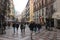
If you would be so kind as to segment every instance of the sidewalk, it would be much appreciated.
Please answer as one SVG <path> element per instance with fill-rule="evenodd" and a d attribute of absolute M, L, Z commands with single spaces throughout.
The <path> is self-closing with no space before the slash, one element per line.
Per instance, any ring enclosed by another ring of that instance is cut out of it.
<path fill-rule="evenodd" d="M 22 35 L 19 28 L 18 35 L 17 33 L 14 35 L 12 26 L 11 28 L 6 30 L 6 34 L 2 35 L 0 35 L 0 40 L 31 40 L 30 31 L 28 27 L 26 29 L 25 35 Z M 34 40 L 60 40 L 60 30 L 56 29 L 52 30 L 54 31 L 49 31 L 47 30 L 43 27 L 40 32 L 41 33 L 37 33 L 37 34 L 32 36 Z"/>

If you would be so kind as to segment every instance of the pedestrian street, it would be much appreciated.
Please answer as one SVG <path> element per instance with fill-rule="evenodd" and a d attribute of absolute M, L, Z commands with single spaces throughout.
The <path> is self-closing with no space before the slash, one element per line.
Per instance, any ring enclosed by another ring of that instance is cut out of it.
<path fill-rule="evenodd" d="M 8 29 L 6 29 L 6 34 L 0 35 L 0 40 L 31 40 L 30 31 L 28 27 L 26 27 L 26 29 L 25 32 L 26 30 L 25 34 L 23 34 L 19 31 L 21 31 L 19 27 L 18 33 L 17 34 L 17 30 L 15 34 L 13 32 L 13 28 L 12 27 Z M 40 32 L 41 33 L 36 33 L 36 35 L 34 31 L 32 38 L 34 39 L 32 40 L 60 40 L 60 30 L 58 29 L 54 29 L 53 31 L 49 31 L 47 30 L 43 27 Z"/>

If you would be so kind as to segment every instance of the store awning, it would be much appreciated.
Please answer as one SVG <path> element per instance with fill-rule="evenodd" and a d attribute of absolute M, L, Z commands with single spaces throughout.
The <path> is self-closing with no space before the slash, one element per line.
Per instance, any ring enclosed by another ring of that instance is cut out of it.
<path fill-rule="evenodd" d="M 56 19 L 60 19 L 60 12 L 57 12 L 53 14 L 52 18 Z"/>

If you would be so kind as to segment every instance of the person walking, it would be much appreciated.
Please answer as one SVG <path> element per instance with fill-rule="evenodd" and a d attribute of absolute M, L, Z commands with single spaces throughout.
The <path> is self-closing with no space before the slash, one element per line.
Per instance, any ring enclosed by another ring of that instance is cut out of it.
<path fill-rule="evenodd" d="M 16 25 L 14 21 L 13 24 L 14 25 L 12 25 L 14 33 L 15 35 L 15 25 Z"/>
<path fill-rule="evenodd" d="M 4 22 L 2 26 L 3 26 L 3 33 L 6 33 L 6 22 Z"/>
<path fill-rule="evenodd" d="M 25 35 L 25 32 L 26 24 L 24 22 L 23 27 L 23 31 Z"/>
<path fill-rule="evenodd" d="M 34 23 L 32 20 L 29 26 L 29 28 L 31 32 L 31 40 L 33 40 L 32 36 L 34 29 L 35 24 Z"/>
<path fill-rule="evenodd" d="M 8 21 L 8 30 L 10 27 L 10 23 Z"/>
<path fill-rule="evenodd" d="M 38 31 L 39 34 L 41 28 L 41 24 L 38 23 L 37 25 Z"/>
<path fill-rule="evenodd" d="M 17 32 L 18 34 L 19 23 L 14 24 L 16 25 Z"/>
<path fill-rule="evenodd" d="M 21 31 L 21 35 L 24 36 L 25 36 L 25 24 L 23 22 L 20 27 Z"/>
<path fill-rule="evenodd" d="M 35 25 L 33 21 L 32 21 L 29 26 L 30 31 L 33 32 L 34 31 L 34 27 Z"/>
<path fill-rule="evenodd" d="M 21 34 L 23 31 L 23 24 L 21 22 L 20 30 L 21 28 Z"/>
<path fill-rule="evenodd" d="M 34 22 L 34 28 L 33 29 L 36 34 L 37 31 L 37 23 Z"/>

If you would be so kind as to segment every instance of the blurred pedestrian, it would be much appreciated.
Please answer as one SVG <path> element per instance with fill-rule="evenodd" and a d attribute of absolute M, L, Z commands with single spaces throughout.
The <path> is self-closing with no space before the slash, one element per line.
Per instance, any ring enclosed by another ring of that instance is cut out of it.
<path fill-rule="evenodd" d="M 25 32 L 26 24 L 24 22 L 23 27 L 23 31 L 25 35 Z"/>
<path fill-rule="evenodd" d="M 6 33 L 6 30 L 5 32 L 6 29 L 6 25 L 7 27 L 6 22 L 4 22 L 2 26 L 3 26 L 3 32 Z"/>
<path fill-rule="evenodd" d="M 31 32 L 31 40 L 32 40 L 32 36 L 34 28 L 35 25 L 33 21 L 32 20 L 29 26 L 29 28 Z"/>
<path fill-rule="evenodd" d="M 10 28 L 10 23 L 8 21 L 8 28 Z"/>
<path fill-rule="evenodd" d="M 41 26 L 41 24 L 37 23 L 38 32 L 40 32 Z"/>
<path fill-rule="evenodd" d="M 19 23 L 14 24 L 16 25 L 17 32 L 18 34 Z"/>
<path fill-rule="evenodd" d="M 36 34 L 37 31 L 37 25 L 34 21 L 34 28 L 33 29 Z"/>
<path fill-rule="evenodd" d="M 14 33 L 15 33 L 15 25 L 16 25 L 14 21 L 13 24 L 14 25 L 12 25 Z"/>
<path fill-rule="evenodd" d="M 29 26 L 30 31 L 33 32 L 34 31 L 34 27 L 35 25 L 33 21 L 32 21 Z"/>
<path fill-rule="evenodd" d="M 21 34 L 23 30 L 23 24 L 21 22 L 20 30 L 21 28 Z"/>

